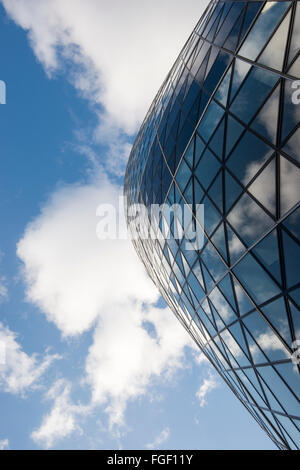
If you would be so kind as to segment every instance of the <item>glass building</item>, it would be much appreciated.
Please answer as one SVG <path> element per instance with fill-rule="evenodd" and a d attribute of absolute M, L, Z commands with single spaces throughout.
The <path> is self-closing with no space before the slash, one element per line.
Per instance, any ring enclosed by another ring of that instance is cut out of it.
<path fill-rule="evenodd" d="M 128 163 L 124 186 L 127 210 L 127 221 L 132 233 L 137 222 L 131 210 L 137 204 L 144 204 L 147 208 L 140 220 L 133 243 L 149 274 L 172 310 L 231 389 L 278 447 L 282 449 L 300 449 L 300 377 L 299 373 L 300 319 L 300 284 L 299 274 L 300 252 L 300 81 L 300 13 L 300 1 L 212 1 L 192 33 L 154 100 L 137 136 Z M 179 207 L 188 207 L 192 218 L 191 227 L 202 230 L 204 241 L 193 249 L 188 248 L 186 230 L 180 239 L 173 235 L 182 222 L 175 209 L 167 218 L 167 208 L 175 204 Z M 150 212 L 153 204 L 159 204 L 161 209 L 149 231 Z M 197 204 L 204 204 L 204 224 L 196 211 Z M 143 225 L 150 237 L 141 236 Z"/>

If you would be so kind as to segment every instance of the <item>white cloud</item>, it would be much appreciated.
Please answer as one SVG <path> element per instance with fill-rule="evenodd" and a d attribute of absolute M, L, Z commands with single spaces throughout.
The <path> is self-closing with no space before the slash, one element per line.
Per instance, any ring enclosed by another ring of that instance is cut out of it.
<path fill-rule="evenodd" d="M 168 309 L 160 309 L 152 307 L 143 310 L 140 304 L 135 305 L 127 300 L 124 304 L 114 304 L 108 314 L 101 317 L 101 321 L 94 334 L 94 343 L 90 349 L 86 364 L 87 380 L 90 384 L 92 389 L 92 399 L 94 403 L 105 404 L 106 410 L 109 414 L 109 423 L 111 430 L 123 424 L 124 411 L 128 400 L 132 400 L 146 393 L 154 378 L 161 377 L 162 381 L 171 376 L 174 371 L 183 366 L 184 346 L 191 344 L 188 336 L 177 320 Z M 152 323 L 156 330 L 156 337 L 151 336 L 143 327 L 143 320 Z"/>
<path fill-rule="evenodd" d="M 155 439 L 153 443 L 150 443 L 145 446 L 149 449 L 156 449 L 169 438 L 170 434 L 170 430 L 167 426 L 165 429 L 163 429 Z"/>
<path fill-rule="evenodd" d="M 217 377 L 214 373 L 210 372 L 209 373 L 208 378 L 205 378 L 203 382 L 199 388 L 195 396 L 199 399 L 200 403 L 200 407 L 202 407 L 206 406 L 207 402 L 207 395 L 212 391 L 217 388 L 220 384 Z"/>
<path fill-rule="evenodd" d="M 130 134 L 135 132 L 155 94 L 172 65 L 184 43 L 207 5 L 208 1 L 187 0 L 184 4 L 167 0 L 153 0 L 149 2 L 141 2 L 137 0 L 115 0 L 111 2 L 104 0 L 39 0 L 1 0 L 7 12 L 21 27 L 27 30 L 31 45 L 37 57 L 50 75 L 54 70 L 67 68 L 69 78 L 78 90 L 94 102 L 103 106 L 109 123 Z"/>
<path fill-rule="evenodd" d="M 0 0 L 9 16 L 19 25 L 27 31 L 29 40 L 35 54 L 44 67 L 49 77 L 53 77 L 58 73 L 63 73 L 79 92 L 84 97 L 90 101 L 98 119 L 98 124 L 91 137 L 90 129 L 82 130 L 81 135 L 86 144 L 101 144 L 107 146 L 107 152 L 102 154 L 102 163 L 106 165 L 107 170 L 119 176 L 123 174 L 131 146 L 130 136 L 134 134 L 144 117 L 155 95 L 193 28 L 206 7 L 208 0 L 188 0 L 184 3 L 167 0 L 153 0 L 149 2 L 141 2 L 137 0 L 114 0 L 110 2 L 101 0 Z"/>
<path fill-rule="evenodd" d="M 86 359 L 86 374 L 82 381 L 90 385 L 92 393 L 90 407 L 103 406 L 108 415 L 111 429 L 124 423 L 124 414 L 128 401 L 146 393 L 155 378 L 169 376 L 184 364 L 184 346 L 193 346 L 192 341 L 179 323 L 168 310 L 155 308 L 158 292 L 147 276 L 130 243 L 118 240 L 99 241 L 96 237 L 96 209 L 99 203 L 116 203 L 121 189 L 114 185 L 100 169 L 99 156 L 88 144 L 84 129 L 78 139 L 78 151 L 86 155 L 99 175 L 90 184 L 67 186 L 58 190 L 44 206 L 39 216 L 27 228 L 17 250 L 19 258 L 23 261 L 27 299 L 38 307 L 60 330 L 65 337 L 75 336 L 94 328 L 93 341 Z M 104 0 L 39 0 L 2 0 L 5 9 L 15 22 L 27 31 L 31 46 L 50 77 L 57 72 L 65 73 L 79 92 L 91 102 L 100 122 L 93 135 L 95 143 L 105 144 L 109 149 L 108 155 L 101 154 L 101 163 L 111 172 L 121 177 L 130 149 L 129 137 L 136 131 L 159 87 L 207 3 L 206 1 L 187 0 L 184 5 L 170 0 L 143 2 L 136 0 L 108 2 Z M 77 408 L 73 407 L 68 384 L 56 396 L 52 409 L 31 437 L 46 447 L 53 446 L 55 434 L 62 438 L 79 429 Z M 155 329 L 156 335 L 150 334 L 146 327 L 147 322 Z"/>
<path fill-rule="evenodd" d="M 20 345 L 16 340 L 16 335 L 1 323 L 0 324 L 0 344 L 1 348 L 0 355 L 0 391 L 16 394 L 22 394 L 28 390 L 32 389 L 38 386 L 40 378 L 53 362 L 60 357 L 56 355 L 45 354 L 44 358 L 39 358 L 35 355 L 29 356 L 23 351 Z"/>
<path fill-rule="evenodd" d="M 274 351 L 281 351 L 285 354 L 287 358 L 291 358 L 290 354 L 283 344 L 275 334 L 274 334 L 271 330 L 264 333 L 262 333 L 257 336 L 256 335 L 256 340 L 259 345 L 262 349 L 264 351 L 270 352 L 270 353 Z M 250 346 L 250 351 L 253 357 L 259 356 L 260 352 L 258 348 L 255 344 L 254 344 Z"/>
<path fill-rule="evenodd" d="M 4 276 L 0 271 L 0 303 L 8 298 L 8 293 L 7 280 L 6 276 Z M 0 249 L 0 262 L 2 262 L 2 259 L 4 255 L 4 254 Z"/>
<path fill-rule="evenodd" d="M 0 450 L 4 450 L 9 449 L 9 443 L 8 439 L 3 439 L 5 440 L 0 440 Z"/>
<path fill-rule="evenodd" d="M 5 277 L 6 276 L 0 276 L 0 303 L 3 300 L 7 299 L 8 295 L 7 281 Z"/>
<path fill-rule="evenodd" d="M 195 356 L 194 358 L 196 363 L 200 366 L 204 364 L 205 365 L 209 366 L 210 364 L 210 363 L 208 359 L 204 354 L 205 353 L 200 352 L 200 354 L 195 354 Z"/>
<path fill-rule="evenodd" d="M 50 199 L 34 222 L 28 225 L 24 236 L 18 245 L 17 251 L 26 268 L 24 272 L 28 288 L 27 293 L 28 300 L 36 304 L 47 316 L 48 320 L 54 322 L 65 336 L 79 334 L 91 328 L 99 315 L 110 314 L 110 305 L 122 305 L 128 298 L 135 302 L 155 302 L 158 298 L 157 290 L 148 278 L 130 243 L 126 240 L 98 240 L 96 233 L 97 220 L 96 211 L 99 204 L 111 204 L 118 207 L 121 188 L 113 185 L 103 173 L 92 184 L 67 186 L 57 191 Z"/>
<path fill-rule="evenodd" d="M 69 436 L 76 431 L 80 433 L 82 432 L 80 427 L 77 422 L 77 416 L 89 414 L 89 408 L 81 405 L 74 405 L 71 399 L 71 384 L 65 380 L 61 379 L 55 383 L 47 393 L 46 398 L 55 402 L 49 414 L 44 417 L 40 428 L 32 432 L 31 437 L 36 443 L 46 448 L 52 447 L 58 440 Z"/>
<path fill-rule="evenodd" d="M 112 430 L 124 423 L 124 414 L 128 401 L 145 394 L 155 379 L 169 377 L 184 364 L 184 346 L 195 347 L 187 333 L 169 310 L 156 308 L 155 304 L 159 297 L 157 290 L 148 277 L 129 240 L 99 240 L 96 236 L 96 208 L 101 202 L 117 204 L 120 188 L 110 182 L 104 174 L 100 174 L 91 184 L 69 186 L 59 189 L 50 199 L 34 222 L 30 224 L 18 246 L 18 255 L 24 263 L 24 274 L 28 300 L 38 306 L 61 331 L 64 336 L 76 336 L 94 327 L 93 340 L 86 361 L 86 374 L 83 381 L 91 387 L 92 394 L 91 407 L 102 406 L 109 417 L 109 425 Z M 48 423 L 50 418 L 46 417 L 40 430 L 35 431 L 35 440 L 41 432 L 45 443 L 49 428 Z M 54 406 L 54 418 L 50 413 L 51 421 L 57 419 L 61 409 Z M 73 431 L 73 420 L 67 415 L 68 430 Z M 150 323 L 156 334 L 146 330 Z M 51 427 L 48 435 L 51 440 Z"/>

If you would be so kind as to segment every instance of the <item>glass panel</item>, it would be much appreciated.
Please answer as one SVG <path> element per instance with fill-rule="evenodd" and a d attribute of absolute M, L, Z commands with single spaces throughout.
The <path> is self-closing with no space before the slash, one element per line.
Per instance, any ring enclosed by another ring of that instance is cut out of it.
<path fill-rule="evenodd" d="M 200 184 L 197 180 L 198 179 L 194 179 L 194 183 L 195 199 L 195 204 L 199 204 L 201 202 L 204 195 L 204 192 L 201 187 Z"/>
<path fill-rule="evenodd" d="M 258 60 L 258 62 L 275 69 L 282 71 L 283 63 L 284 60 L 287 41 L 287 35 L 288 35 L 291 13 L 289 12 L 270 41 L 266 48 Z"/>
<path fill-rule="evenodd" d="M 237 371 L 238 376 L 239 376 L 243 383 L 247 391 L 251 396 L 248 397 L 248 399 L 252 404 L 255 400 L 255 402 L 258 406 L 267 407 L 266 403 L 262 399 L 261 395 L 257 393 L 257 389 L 253 387 L 253 386 L 248 377 L 247 376 L 247 372 L 249 376 L 250 375 L 250 371 L 252 370 L 254 376 L 251 377 L 252 381 L 256 378 L 255 373 L 254 373 L 253 369 L 247 369 L 244 371 Z M 259 386 L 257 380 L 257 378 L 255 382 L 255 383 L 257 387 Z"/>
<path fill-rule="evenodd" d="M 210 151 L 208 148 L 204 153 L 195 171 L 195 175 L 196 174 L 201 184 L 207 189 L 220 167 L 220 163 L 218 161 Z"/>
<path fill-rule="evenodd" d="M 232 58 L 228 53 L 221 51 L 218 56 L 207 77 L 205 80 L 204 85 L 205 91 L 206 89 L 210 96 L 214 91 L 218 83 Z"/>
<path fill-rule="evenodd" d="M 288 73 L 293 76 L 297 78 L 300 78 L 300 56 L 298 56 L 298 57 L 293 64 L 289 70 Z"/>
<path fill-rule="evenodd" d="M 215 99 L 219 101 L 226 107 L 228 94 L 231 77 L 232 70 L 232 66 L 231 66 L 222 81 L 214 97 Z"/>
<path fill-rule="evenodd" d="M 212 186 L 210 190 L 209 191 L 209 195 L 212 200 L 213 198 L 213 200 L 221 212 L 223 212 L 223 203 L 222 184 L 222 172 L 220 172 Z"/>
<path fill-rule="evenodd" d="M 248 64 L 248 63 L 238 59 L 235 60 L 233 79 L 232 82 L 231 91 L 231 95 L 230 101 L 232 101 L 238 89 L 244 80 L 248 73 L 251 68 L 251 64 Z"/>
<path fill-rule="evenodd" d="M 259 1 L 251 1 L 253 2 L 248 2 L 246 15 L 245 16 L 243 27 L 241 34 L 240 42 L 241 42 L 247 32 L 247 31 L 256 15 L 258 11 L 262 6 L 262 3 Z"/>
<path fill-rule="evenodd" d="M 300 128 L 297 129 L 297 130 L 292 136 L 287 143 L 283 148 L 284 151 L 300 163 Z"/>
<path fill-rule="evenodd" d="M 237 342 L 233 337 L 228 330 L 226 330 L 220 334 L 220 336 L 227 347 L 226 351 L 231 361 L 233 367 L 244 367 L 250 365 L 250 363 L 247 357 Z M 234 358 L 234 362 L 233 363 L 232 358 Z"/>
<path fill-rule="evenodd" d="M 243 184 L 247 185 L 250 181 L 257 173 L 261 167 L 271 155 L 273 151 L 270 147 L 253 134 L 248 131 L 242 138 L 228 160 L 227 165 Z"/>
<path fill-rule="evenodd" d="M 295 338 L 298 340 L 300 340 L 300 311 L 290 300 L 289 303 L 293 325 L 294 330 L 295 334 Z M 297 350 L 297 357 L 299 357 L 298 352 Z"/>
<path fill-rule="evenodd" d="M 195 157 L 195 163 L 194 161 L 195 166 L 197 165 L 200 158 L 205 147 L 205 145 L 202 139 L 197 135 L 196 136 L 196 140 Z"/>
<path fill-rule="evenodd" d="M 228 116 L 227 125 L 227 129 L 226 150 L 226 158 L 232 149 L 240 137 L 242 133 L 245 129 L 239 122 L 229 115 Z"/>
<path fill-rule="evenodd" d="M 292 131 L 296 127 L 300 120 L 300 104 L 298 103 L 299 91 L 299 86 L 298 89 L 294 87 L 294 81 L 285 79 L 285 87 L 284 106 L 283 113 L 282 136 L 282 143 Z"/>
<path fill-rule="evenodd" d="M 203 260 L 210 274 L 213 278 L 216 281 L 220 279 L 225 273 L 226 271 L 226 267 L 221 260 L 219 256 L 211 245 L 212 244 L 207 244 L 207 245 L 201 255 L 201 257 Z M 204 274 L 205 276 L 205 271 Z"/>
<path fill-rule="evenodd" d="M 229 211 L 233 204 L 242 192 L 242 187 L 234 180 L 227 170 L 225 173 L 225 187 L 226 195 L 225 199 L 226 211 L 227 213 Z"/>
<path fill-rule="evenodd" d="M 197 279 L 193 273 L 194 272 L 191 272 L 188 279 L 188 285 L 190 286 L 194 293 L 196 297 L 198 302 L 196 303 L 199 303 L 205 295 L 205 294 L 201 286 L 197 280 Z"/>
<path fill-rule="evenodd" d="M 266 301 L 274 296 L 279 294 L 280 290 L 258 263 L 254 259 L 249 253 L 248 255 L 240 261 L 240 262 L 233 270 L 234 273 L 241 282 L 245 287 L 252 297 L 258 304 Z"/>
<path fill-rule="evenodd" d="M 296 166 L 283 157 L 281 155 L 280 159 L 281 185 L 281 213 L 282 215 L 287 211 L 293 207 L 299 200 L 300 192 L 300 169 Z"/>
<path fill-rule="evenodd" d="M 237 310 L 236 307 L 235 299 L 231 281 L 231 276 L 228 274 L 218 285 L 218 287 L 221 291 L 227 300 L 231 305 L 234 310 Z"/>
<path fill-rule="evenodd" d="M 191 170 L 187 164 L 184 159 L 183 159 L 177 172 L 175 177 L 178 185 L 183 193 L 184 191 L 184 190 L 191 176 Z"/>
<path fill-rule="evenodd" d="M 214 284 L 214 282 L 213 278 L 212 278 L 207 270 L 203 264 L 202 263 L 202 268 L 205 281 L 206 289 L 207 292 L 209 292 L 212 288 Z"/>
<path fill-rule="evenodd" d="M 284 432 L 285 437 L 287 440 L 291 449 L 294 450 L 299 450 L 298 444 L 299 442 L 299 431 L 293 424 L 292 420 L 285 416 L 277 415 L 276 416 L 278 420 L 281 424 L 283 428 L 286 432 Z M 299 426 L 299 420 L 298 422 L 298 428 Z"/>
<path fill-rule="evenodd" d="M 225 118 L 223 118 L 219 126 L 209 144 L 209 146 L 215 153 L 221 160 L 223 156 L 224 135 L 225 127 Z"/>
<path fill-rule="evenodd" d="M 224 113 L 224 110 L 218 105 L 213 100 L 209 106 L 198 128 L 198 132 L 203 139 L 207 141 L 208 141 L 210 137 L 216 128 L 222 117 Z"/>
<path fill-rule="evenodd" d="M 276 361 L 290 359 L 290 355 L 288 351 L 283 344 L 263 318 L 257 311 L 247 316 L 243 320 L 243 322 L 252 336 L 254 340 L 257 344 L 253 347 L 250 350 L 253 358 L 255 358 L 257 350 L 260 348 L 266 356 L 267 355 L 270 361 Z"/>
<path fill-rule="evenodd" d="M 281 283 L 281 274 L 280 261 L 278 247 L 277 231 L 274 230 L 256 246 L 253 250 L 253 252 L 257 257 L 266 267 L 279 283 Z"/>
<path fill-rule="evenodd" d="M 217 45 L 222 46 L 224 42 L 231 30 L 233 25 L 237 19 L 241 12 L 245 6 L 245 2 L 241 1 L 234 1 L 229 13 L 226 18 L 216 37 L 215 42 Z"/>
<path fill-rule="evenodd" d="M 226 263 L 228 263 L 227 254 L 226 243 L 225 239 L 224 226 L 222 223 L 221 225 L 212 238 L 212 241 L 213 243 L 221 254 Z"/>
<path fill-rule="evenodd" d="M 290 64 L 300 49 L 300 7 L 299 3 L 297 3 L 297 7 L 296 14 L 294 20 L 293 32 L 292 39 L 290 47 L 289 56 L 289 64 Z"/>
<path fill-rule="evenodd" d="M 255 61 L 259 53 L 266 43 L 289 6 L 290 6 L 291 2 L 282 2 L 278 1 L 276 2 L 267 2 L 267 3 L 252 28 L 238 54 L 245 57 Z"/>
<path fill-rule="evenodd" d="M 238 318 L 229 304 L 221 293 L 217 287 L 210 293 L 209 297 L 214 307 L 225 324 L 227 325 L 231 323 Z"/>
<path fill-rule="evenodd" d="M 289 288 L 300 282 L 299 271 L 300 247 L 294 240 L 283 231 L 282 232 L 283 243 L 284 251 L 285 264 L 286 272 L 286 280 L 288 289 Z"/>
<path fill-rule="evenodd" d="M 288 228 L 288 229 L 294 236 L 300 240 L 300 208 L 297 208 L 284 222 L 284 226 Z"/>
<path fill-rule="evenodd" d="M 243 121 L 248 124 L 249 122 L 257 111 L 260 106 L 279 78 L 276 74 L 259 68 L 253 68 L 242 87 L 230 108 L 231 112 L 233 113 Z"/>
<path fill-rule="evenodd" d="M 273 225 L 272 219 L 255 203 L 253 199 L 246 194 L 244 194 L 228 215 L 228 221 L 246 244 L 250 245 L 254 242 Z"/>
<path fill-rule="evenodd" d="M 282 297 L 262 308 L 262 311 L 265 315 L 272 325 L 277 331 L 286 343 L 291 347 L 292 341 L 288 319 L 286 311 L 285 303 L 283 297 Z"/>
<path fill-rule="evenodd" d="M 277 370 L 293 391 L 298 397 L 300 401 L 300 375 L 298 371 L 294 366 L 292 363 L 287 363 L 285 364 L 279 364 L 275 366 Z"/>
<path fill-rule="evenodd" d="M 299 416 L 300 411 L 300 407 L 299 403 L 296 399 L 290 392 L 284 383 L 272 367 L 268 366 L 269 367 L 265 367 L 259 368 L 259 373 L 270 388 L 272 390 L 276 391 L 276 396 L 281 404 L 285 408 L 287 412 L 295 416 Z"/>
<path fill-rule="evenodd" d="M 234 232 L 229 228 L 228 223 L 227 225 L 228 246 L 228 247 L 230 255 L 230 263 L 231 265 L 235 263 L 241 256 L 245 251 L 246 249 L 245 247 Z"/>
<path fill-rule="evenodd" d="M 254 197 L 274 215 L 275 215 L 276 211 L 276 181 L 275 176 L 276 172 L 275 159 L 274 157 L 271 162 L 267 166 L 259 175 L 255 180 L 250 186 L 248 190 Z"/>
<path fill-rule="evenodd" d="M 239 311 L 241 316 L 244 315 L 252 310 L 253 310 L 254 307 L 250 300 L 247 296 L 242 287 L 234 280 L 234 287 L 238 304 Z"/>
<path fill-rule="evenodd" d="M 209 235 L 212 233 L 219 223 L 221 218 L 221 216 L 217 211 L 214 206 L 207 197 L 203 200 L 204 208 L 204 212 L 205 230 Z"/>
<path fill-rule="evenodd" d="M 193 168 L 194 154 L 194 145 L 195 139 L 193 139 L 188 148 L 184 156 L 184 158 L 191 168 Z"/>
<path fill-rule="evenodd" d="M 255 130 L 266 138 L 268 138 L 272 144 L 276 144 L 279 107 L 280 92 L 280 88 L 278 85 L 275 90 L 265 104 L 255 119 L 251 126 Z"/>

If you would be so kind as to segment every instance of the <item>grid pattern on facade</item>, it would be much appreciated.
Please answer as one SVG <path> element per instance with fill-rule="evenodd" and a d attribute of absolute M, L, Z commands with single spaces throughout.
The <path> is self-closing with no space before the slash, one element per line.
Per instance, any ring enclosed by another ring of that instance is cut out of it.
<path fill-rule="evenodd" d="M 203 203 L 205 212 L 204 245 L 198 250 L 186 250 L 185 239 L 177 240 L 173 237 L 176 224 L 176 212 L 169 223 L 162 209 L 156 229 L 164 236 L 133 240 L 135 248 L 151 277 L 173 311 L 229 386 L 278 447 L 300 449 L 300 367 L 291 360 L 296 339 L 300 340 L 300 284 L 299 279 L 300 241 L 300 106 L 297 102 L 297 81 L 300 77 L 300 1 L 212 1 L 195 28 L 158 93 L 139 131 L 128 162 L 124 186 L 127 207 L 135 203 L 168 205 L 188 203 L 196 225 L 200 224 L 195 211 L 196 204 Z"/>

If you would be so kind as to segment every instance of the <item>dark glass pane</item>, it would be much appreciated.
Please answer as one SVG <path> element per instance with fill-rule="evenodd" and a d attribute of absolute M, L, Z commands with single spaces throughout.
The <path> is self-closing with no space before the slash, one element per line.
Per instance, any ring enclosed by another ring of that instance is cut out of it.
<path fill-rule="evenodd" d="M 221 122 L 214 135 L 209 144 L 209 146 L 220 159 L 222 159 L 223 153 L 224 138 L 225 124 L 225 119 L 223 118 Z"/>
<path fill-rule="evenodd" d="M 248 184 L 250 181 L 257 173 L 261 167 L 271 155 L 273 151 L 270 147 L 249 131 L 243 136 L 231 155 L 228 160 L 227 165 L 244 185 Z"/>
<path fill-rule="evenodd" d="M 224 113 L 223 109 L 213 101 L 212 101 L 209 106 L 199 126 L 198 127 L 198 132 L 203 139 L 207 141 L 208 141 L 210 137 L 220 121 Z"/>
<path fill-rule="evenodd" d="M 277 232 L 278 231 L 274 230 L 256 246 L 253 250 L 253 252 L 257 257 L 265 266 L 268 270 L 275 278 L 281 284 L 281 273 L 278 246 Z"/>
<path fill-rule="evenodd" d="M 274 329 L 276 329 L 279 334 L 290 347 L 292 343 L 292 339 L 287 315 L 286 310 L 285 302 L 283 297 L 282 297 L 262 308 L 262 311 L 267 318 Z"/>
<path fill-rule="evenodd" d="M 300 129 L 299 127 L 296 131 L 288 141 L 286 145 L 282 149 L 289 155 L 300 163 Z"/>
<path fill-rule="evenodd" d="M 239 278 L 244 286 L 250 294 L 254 300 L 259 304 L 264 302 L 276 295 L 280 294 L 280 290 L 263 269 L 254 259 L 249 253 L 233 270 L 234 274 Z"/>
<path fill-rule="evenodd" d="M 274 86 L 278 79 L 277 75 L 265 70 L 257 68 L 253 68 L 242 87 L 230 108 L 231 112 L 235 114 L 239 118 L 246 123 L 250 123 L 249 122 L 257 111 L 268 94 Z"/>
<path fill-rule="evenodd" d="M 298 203 L 300 194 L 300 169 L 295 165 L 286 159 L 280 156 L 280 172 L 281 194 L 281 213 L 282 215 L 292 208 L 296 204 Z"/>
<path fill-rule="evenodd" d="M 231 208 L 234 203 L 240 195 L 242 192 L 242 187 L 234 180 L 230 174 L 226 171 L 225 174 L 225 187 L 226 195 L 225 200 L 226 212 L 228 212 Z"/>
<path fill-rule="evenodd" d="M 205 223 L 205 231 L 209 234 L 211 234 L 214 230 L 218 224 L 221 218 L 221 216 L 214 206 L 207 197 L 203 200 L 205 219 L 204 217 Z"/>
<path fill-rule="evenodd" d="M 229 222 L 247 245 L 250 245 L 254 242 L 273 225 L 272 219 L 255 203 L 253 199 L 246 194 L 244 194 L 229 213 L 227 218 Z"/>
<path fill-rule="evenodd" d="M 196 169 L 195 168 L 195 173 L 203 186 L 206 190 L 218 171 L 220 167 L 220 163 L 218 161 L 210 151 L 208 148 L 204 153 Z"/>
<path fill-rule="evenodd" d="M 249 186 L 248 191 L 270 212 L 274 215 L 276 214 L 276 169 L 275 158 L 273 158 L 263 171 L 259 174 L 252 184 Z"/>
<path fill-rule="evenodd" d="M 296 284 L 300 282 L 299 270 L 300 246 L 290 237 L 283 231 L 282 233 L 283 241 L 284 256 L 285 260 L 286 276 L 287 287 L 289 288 Z"/>
<path fill-rule="evenodd" d="M 219 86 L 218 90 L 215 95 L 215 99 L 219 101 L 226 107 L 228 95 L 231 77 L 232 70 L 232 66 L 231 66 Z"/>

